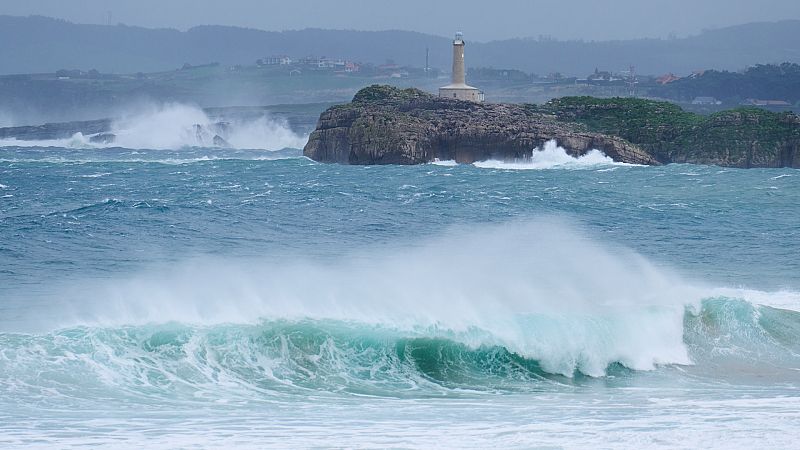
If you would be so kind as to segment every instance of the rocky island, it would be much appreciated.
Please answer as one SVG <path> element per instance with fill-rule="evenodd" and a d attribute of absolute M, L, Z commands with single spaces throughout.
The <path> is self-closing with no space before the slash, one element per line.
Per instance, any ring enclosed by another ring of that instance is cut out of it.
<path fill-rule="evenodd" d="M 373 85 L 358 92 L 349 104 L 334 106 L 323 112 L 304 150 L 304 155 L 316 161 L 347 164 L 418 164 L 441 160 L 454 160 L 463 164 L 490 159 L 519 160 L 530 158 L 533 150 L 553 139 L 572 156 L 580 156 L 596 148 L 618 162 L 653 165 L 676 162 L 706 164 L 736 167 L 800 167 L 800 117 L 790 113 L 774 113 L 752 108 L 743 108 L 706 116 L 689 113 L 670 103 L 628 98 L 600 99 L 589 97 L 576 97 L 557 99 L 543 105 L 479 103 L 439 97 L 419 90 Z"/>

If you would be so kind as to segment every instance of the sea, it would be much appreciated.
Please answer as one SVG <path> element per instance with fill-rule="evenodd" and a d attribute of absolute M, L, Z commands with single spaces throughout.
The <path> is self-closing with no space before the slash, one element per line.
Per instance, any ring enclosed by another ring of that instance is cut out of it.
<path fill-rule="evenodd" d="M 552 141 L 522 160 L 459 164 L 449 161 L 413 166 L 351 166 L 317 163 L 301 156 L 306 137 L 273 120 L 251 124 L 225 149 L 208 147 L 167 118 L 148 116 L 112 145 L 95 145 L 84 135 L 46 141 L 0 140 L 0 448 L 182 448 L 720 448 L 795 448 L 800 437 L 800 171 L 791 169 L 739 169 L 696 165 L 636 166 L 616 162 L 596 150 L 576 159 Z"/>

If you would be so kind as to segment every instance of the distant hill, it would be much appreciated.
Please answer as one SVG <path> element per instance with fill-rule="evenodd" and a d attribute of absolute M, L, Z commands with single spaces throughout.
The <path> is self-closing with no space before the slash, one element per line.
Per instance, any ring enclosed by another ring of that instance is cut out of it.
<path fill-rule="evenodd" d="M 202 26 L 185 31 L 127 26 L 80 25 L 61 20 L 37 16 L 27 17 L 0 16 L 0 74 L 51 73 L 61 69 L 95 69 L 107 73 L 153 72 L 174 69 L 186 63 L 252 64 L 258 58 L 278 54 L 300 57 L 312 55 L 344 58 L 377 64 L 392 60 L 399 64 L 421 67 L 425 62 L 425 47 L 431 48 L 431 66 L 448 69 L 450 61 L 450 38 L 403 31 L 368 32 L 309 29 L 297 31 L 271 32 L 234 27 Z M 756 23 L 707 31 L 689 38 L 665 40 L 649 39 L 623 41 L 591 42 L 518 39 L 482 43 L 468 42 L 468 65 L 513 68 L 541 74 L 560 72 L 566 75 L 585 75 L 595 69 L 619 70 L 633 64 L 641 74 L 684 73 L 699 69 L 736 70 L 759 63 L 800 62 L 800 20 L 769 23 Z"/>
<path fill-rule="evenodd" d="M 688 102 L 697 97 L 712 97 L 724 104 L 731 105 L 746 103 L 752 104 L 752 100 L 774 100 L 783 101 L 791 105 L 800 105 L 800 65 L 796 64 L 785 63 L 780 65 L 757 65 L 740 72 L 731 72 L 711 70 L 697 76 L 687 77 L 649 91 L 651 95 L 678 101 Z"/>

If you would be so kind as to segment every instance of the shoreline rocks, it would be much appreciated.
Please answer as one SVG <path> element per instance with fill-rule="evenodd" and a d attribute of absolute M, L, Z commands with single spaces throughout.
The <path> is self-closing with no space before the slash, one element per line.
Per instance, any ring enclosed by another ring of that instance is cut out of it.
<path fill-rule="evenodd" d="M 387 86 L 371 86 L 360 91 L 350 104 L 334 106 L 323 113 L 304 150 L 304 155 L 316 161 L 347 164 L 418 164 L 441 160 L 454 160 L 460 163 L 470 163 L 487 159 L 516 160 L 529 158 L 534 148 L 541 147 L 550 140 L 554 140 L 572 156 L 580 156 L 594 149 L 600 150 L 616 161 L 636 164 L 659 165 L 659 161 L 641 148 L 619 137 L 587 131 L 584 127 L 559 121 L 556 116 L 534 111 L 524 105 L 477 103 L 441 98 L 416 89 L 399 89 Z"/>
<path fill-rule="evenodd" d="M 454 160 L 462 164 L 491 159 L 506 160 L 524 160 L 530 158 L 534 149 L 553 139 L 572 156 L 578 157 L 596 148 L 618 162 L 648 165 L 675 163 L 710 164 L 731 167 L 800 167 L 800 118 L 790 113 L 779 114 L 761 110 L 744 108 L 706 116 L 686 112 L 673 104 L 641 99 L 574 97 L 558 99 L 544 105 L 476 103 L 438 97 L 420 90 L 374 85 L 358 91 L 351 103 L 334 106 L 323 112 L 304 149 L 304 156 L 319 162 L 362 165 L 381 164 L 419 164 L 442 160 Z"/>

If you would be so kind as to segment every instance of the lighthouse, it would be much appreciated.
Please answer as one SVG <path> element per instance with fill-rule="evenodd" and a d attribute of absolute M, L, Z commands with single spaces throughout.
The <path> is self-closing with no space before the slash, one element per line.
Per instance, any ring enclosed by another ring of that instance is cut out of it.
<path fill-rule="evenodd" d="M 453 44 L 453 56 L 452 79 L 450 84 L 439 89 L 439 97 L 476 102 L 482 102 L 484 99 L 484 94 L 479 89 L 466 85 L 464 54 L 465 43 L 463 39 L 463 33 L 457 32 Z"/>

